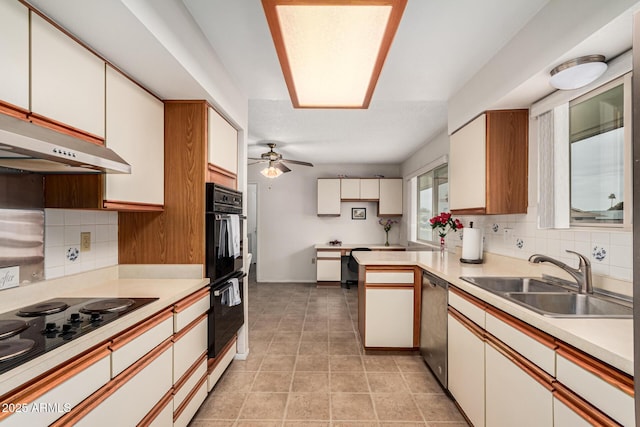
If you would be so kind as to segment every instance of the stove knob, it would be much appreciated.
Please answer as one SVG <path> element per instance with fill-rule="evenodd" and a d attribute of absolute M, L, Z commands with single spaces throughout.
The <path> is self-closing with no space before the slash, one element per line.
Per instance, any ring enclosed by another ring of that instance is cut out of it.
<path fill-rule="evenodd" d="M 56 324 L 52 322 L 53 323 L 46 323 L 45 328 L 45 332 L 53 332 L 57 331 L 57 326 Z"/>
<path fill-rule="evenodd" d="M 80 322 L 81 321 L 80 314 L 78 313 L 72 313 L 70 316 L 70 321 L 74 323 L 76 322 Z"/>
<path fill-rule="evenodd" d="M 102 315 L 101 317 L 100 313 L 91 313 L 90 321 L 93 322 L 97 322 L 102 320 Z"/>
<path fill-rule="evenodd" d="M 71 332 L 72 329 L 72 325 L 70 324 L 64 324 L 62 327 L 62 332 L 65 333 Z"/>

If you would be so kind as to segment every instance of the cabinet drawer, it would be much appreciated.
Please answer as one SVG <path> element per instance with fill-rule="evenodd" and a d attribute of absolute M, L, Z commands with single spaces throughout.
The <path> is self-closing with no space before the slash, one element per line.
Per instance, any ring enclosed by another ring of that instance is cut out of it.
<path fill-rule="evenodd" d="M 328 258 L 330 259 L 341 258 L 341 251 L 318 251 L 317 254 L 317 258 Z"/>
<path fill-rule="evenodd" d="M 414 271 L 366 271 L 366 283 L 379 284 L 395 283 L 404 284 L 414 284 Z"/>
<path fill-rule="evenodd" d="M 207 316 L 205 313 L 201 318 L 190 325 L 182 332 L 174 337 L 173 355 L 173 384 L 177 383 L 198 358 L 207 351 Z"/>
<path fill-rule="evenodd" d="M 213 369 L 210 372 L 208 376 L 208 385 L 207 387 L 208 391 L 211 391 L 228 366 L 230 365 L 236 354 L 236 341 L 237 340 L 233 339 L 228 346 L 227 352 L 223 351 L 223 355 L 219 356 L 214 363 Z"/>
<path fill-rule="evenodd" d="M 154 407 L 138 425 L 137 427 L 173 427 L 173 390 L 170 390 Z"/>
<path fill-rule="evenodd" d="M 193 391 L 193 392 L 183 406 L 178 408 L 174 413 L 174 427 L 186 427 L 189 423 L 199 408 L 207 397 L 207 385 L 206 378 L 203 378 Z"/>
<path fill-rule="evenodd" d="M 585 427 L 593 425 L 602 426 L 616 426 L 620 425 L 561 384 L 555 382 L 554 387 L 554 427 Z"/>
<path fill-rule="evenodd" d="M 171 388 L 171 368 L 172 362 L 171 341 L 166 341 L 163 345 L 132 366 L 120 376 L 113 380 L 111 384 L 100 390 L 106 398 L 93 408 L 91 403 L 87 403 L 81 412 L 90 411 L 79 419 L 64 421 L 72 423 L 77 420 L 77 426 L 103 426 L 107 427 L 114 426 L 136 425 L 145 417 Z"/>
<path fill-rule="evenodd" d="M 145 321 L 122 334 L 113 340 L 110 346 L 112 353 L 111 361 L 112 377 L 115 377 L 139 359 L 171 336 L 173 332 L 173 320 L 171 311 L 168 310 Z"/>
<path fill-rule="evenodd" d="M 29 404 L 39 408 L 42 405 L 49 408 L 53 407 L 57 410 L 20 412 L 14 413 L 6 419 L 2 419 L 2 415 L 10 415 L 6 412 L 0 413 L 0 417 L 3 426 L 14 426 L 19 427 L 49 425 L 104 385 L 110 381 L 110 353 L 106 345 L 80 357 L 23 389 L 19 392 L 9 396 L 1 401 L 2 406 L 21 404 Z"/>
<path fill-rule="evenodd" d="M 207 372 L 207 358 L 204 354 L 188 371 L 185 375 L 174 388 L 174 408 L 177 408 L 184 403 L 191 391 L 198 385 L 202 378 L 206 376 Z"/>
<path fill-rule="evenodd" d="M 449 288 L 448 297 L 448 304 L 469 319 L 484 329 L 485 327 L 485 312 L 484 308 L 475 303 L 473 299 L 460 291 L 456 289 Z"/>
<path fill-rule="evenodd" d="M 492 310 L 486 313 L 486 330 L 491 334 L 551 375 L 555 375 L 555 344 L 552 338 L 530 326 L 511 318 L 508 315 Z"/>
<path fill-rule="evenodd" d="M 621 424 L 627 426 L 631 426 L 635 424 L 634 410 L 633 383 L 631 379 L 598 361 L 574 349 L 561 345 L 557 353 L 557 380 L 590 403 Z"/>
<path fill-rule="evenodd" d="M 191 323 L 201 315 L 209 310 L 211 302 L 210 295 L 210 289 L 207 287 L 191 295 L 176 303 L 174 307 L 174 333 L 178 332 Z"/>

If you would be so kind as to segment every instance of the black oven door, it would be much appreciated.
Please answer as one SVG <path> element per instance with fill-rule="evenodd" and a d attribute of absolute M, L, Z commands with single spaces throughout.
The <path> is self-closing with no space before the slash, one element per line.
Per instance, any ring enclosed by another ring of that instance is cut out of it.
<path fill-rule="evenodd" d="M 233 337 L 244 323 L 244 303 L 243 282 L 244 274 L 240 272 L 235 274 L 229 279 L 214 283 L 211 287 L 211 305 L 208 320 L 208 354 L 209 358 L 215 358 L 220 352 Z M 237 279 L 239 288 L 241 303 L 229 307 L 228 292 L 232 291 L 233 284 L 231 279 Z"/>
<path fill-rule="evenodd" d="M 241 271 L 243 267 L 243 216 L 239 215 L 206 212 L 206 240 L 205 244 L 206 254 L 206 277 L 210 278 L 212 283 L 230 277 L 234 272 Z M 233 245 L 232 229 L 232 218 L 235 216 L 239 227 L 239 246 Z"/>

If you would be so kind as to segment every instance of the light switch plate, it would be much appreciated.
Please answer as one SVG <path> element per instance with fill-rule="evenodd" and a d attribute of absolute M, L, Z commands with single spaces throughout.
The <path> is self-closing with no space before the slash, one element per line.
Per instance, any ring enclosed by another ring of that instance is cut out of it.
<path fill-rule="evenodd" d="M 91 249 L 91 232 L 81 232 L 80 235 L 80 250 L 83 252 L 92 250 Z"/>

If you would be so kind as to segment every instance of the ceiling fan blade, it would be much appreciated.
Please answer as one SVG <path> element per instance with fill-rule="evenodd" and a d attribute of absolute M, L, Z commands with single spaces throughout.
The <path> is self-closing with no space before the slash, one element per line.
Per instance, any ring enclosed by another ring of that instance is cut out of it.
<path fill-rule="evenodd" d="M 288 162 L 288 163 L 300 165 L 313 167 L 314 166 L 312 163 L 301 161 L 286 159 L 281 159 L 280 161 L 284 162 Z"/>
<path fill-rule="evenodd" d="M 268 159 L 258 158 L 254 158 L 248 157 L 248 160 L 254 160 L 264 162 L 268 161 Z"/>
<path fill-rule="evenodd" d="M 274 162 L 272 166 L 280 170 L 284 173 L 290 172 L 292 170 L 285 165 L 280 162 Z"/>
<path fill-rule="evenodd" d="M 253 162 L 247 164 L 249 165 L 253 165 L 262 163 L 266 163 L 268 161 L 266 160 L 260 160 L 256 161 Z"/>

